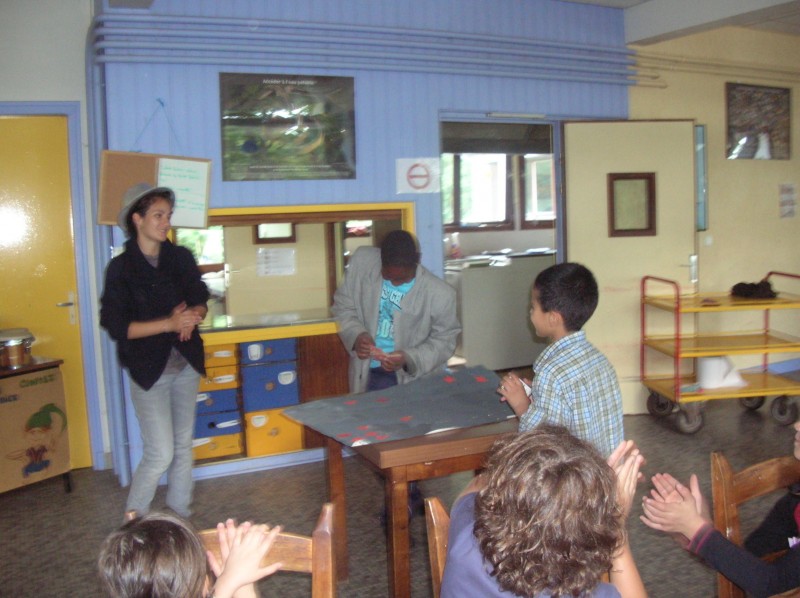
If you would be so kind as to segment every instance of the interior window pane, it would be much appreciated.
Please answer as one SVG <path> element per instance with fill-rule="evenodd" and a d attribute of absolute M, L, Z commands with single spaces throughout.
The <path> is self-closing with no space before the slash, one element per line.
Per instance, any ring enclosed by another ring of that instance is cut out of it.
<path fill-rule="evenodd" d="M 443 153 L 440 159 L 440 177 L 443 223 L 446 225 L 455 223 L 455 212 L 454 207 L 455 203 L 454 196 L 454 154 L 450 153 Z"/>
<path fill-rule="evenodd" d="M 506 154 L 460 154 L 460 193 L 461 223 L 466 225 L 493 222 L 503 222 L 506 218 Z"/>
<path fill-rule="evenodd" d="M 174 228 L 176 244 L 184 246 L 191 251 L 198 265 L 223 263 L 225 261 L 224 256 L 224 239 L 222 226 L 212 226 L 207 229 L 200 229 L 178 228 Z"/>
<path fill-rule="evenodd" d="M 526 183 L 525 196 L 525 219 L 529 221 L 544 220 L 551 220 L 555 218 L 554 203 L 555 191 L 554 182 L 553 161 L 551 155 L 527 154 L 525 158 L 525 179 Z"/>

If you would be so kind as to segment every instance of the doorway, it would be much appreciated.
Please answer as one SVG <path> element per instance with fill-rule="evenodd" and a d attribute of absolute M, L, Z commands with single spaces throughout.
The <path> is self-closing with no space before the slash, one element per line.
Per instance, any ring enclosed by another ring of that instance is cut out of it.
<path fill-rule="evenodd" d="M 0 260 L 2 270 L 7 277 L 17 276 L 15 283 L 6 278 L 6 283 L 17 291 L 4 295 L 0 309 L 3 325 L 28 327 L 37 339 L 33 347 L 33 354 L 65 359 L 62 365 L 70 430 L 71 467 L 104 467 L 104 449 L 92 336 L 88 331 L 94 327 L 94 299 L 91 293 L 90 229 L 85 218 L 80 135 L 80 104 L 76 102 L 46 102 L 18 103 L 0 103 L 2 167 L 2 205 L 3 209 L 31 208 L 29 245 L 15 249 L 5 247 Z"/>

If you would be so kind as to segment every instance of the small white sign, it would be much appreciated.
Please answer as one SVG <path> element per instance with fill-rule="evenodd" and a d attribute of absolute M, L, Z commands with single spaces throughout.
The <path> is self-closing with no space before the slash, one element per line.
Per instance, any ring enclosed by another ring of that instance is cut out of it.
<path fill-rule="evenodd" d="M 413 158 L 409 159 L 396 159 L 396 180 L 397 194 L 408 193 L 438 193 L 440 189 L 440 166 L 438 158 Z"/>
<path fill-rule="evenodd" d="M 295 250 L 288 248 L 259 248 L 257 255 L 257 270 L 259 276 L 279 276 L 294 275 L 296 272 L 296 265 Z"/>
<path fill-rule="evenodd" d="M 795 184 L 791 183 L 788 183 L 779 185 L 779 200 L 780 218 L 792 218 L 795 216 L 796 198 L 797 197 Z"/>

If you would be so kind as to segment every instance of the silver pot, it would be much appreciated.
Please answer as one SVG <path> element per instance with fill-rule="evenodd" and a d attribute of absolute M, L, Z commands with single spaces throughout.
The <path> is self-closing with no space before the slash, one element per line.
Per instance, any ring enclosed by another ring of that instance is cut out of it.
<path fill-rule="evenodd" d="M 27 328 L 14 328 L 12 329 L 0 329 L 0 367 L 9 368 L 19 368 L 32 362 L 31 350 L 31 346 L 35 338 Z"/>

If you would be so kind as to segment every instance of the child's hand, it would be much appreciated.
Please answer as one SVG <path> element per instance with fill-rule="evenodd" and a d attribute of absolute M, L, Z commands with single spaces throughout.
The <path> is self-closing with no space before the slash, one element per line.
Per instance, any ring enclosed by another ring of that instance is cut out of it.
<path fill-rule="evenodd" d="M 710 521 L 702 512 L 702 507 L 698 507 L 698 503 L 703 503 L 695 475 L 692 482 L 695 487 L 691 490 L 678 482 L 674 487 L 674 492 L 678 496 L 670 495 L 671 503 L 645 496 L 643 500 L 643 507 L 644 515 L 639 518 L 649 527 L 670 533 L 679 533 L 690 541 L 701 527 Z"/>
<path fill-rule="evenodd" d="M 637 483 L 640 478 L 640 469 L 645 461 L 632 439 L 620 443 L 608 458 L 607 462 L 614 470 L 617 477 L 617 489 L 618 493 L 617 500 L 624 517 L 629 515 L 636 490 Z"/>
<path fill-rule="evenodd" d="M 209 561 L 213 571 L 218 575 L 214 588 L 215 598 L 232 598 L 237 595 L 237 591 L 264 577 L 272 574 L 281 568 L 282 563 L 276 563 L 262 568 L 260 564 L 264 556 L 268 553 L 281 529 L 277 527 L 270 529 L 264 525 L 243 524 L 237 528 L 230 519 L 225 525 L 219 524 L 218 531 L 223 562 L 220 570 L 220 563 L 209 553 Z"/>
<path fill-rule="evenodd" d="M 522 417 L 531 405 L 531 400 L 522 379 L 513 373 L 508 373 L 501 379 L 501 383 L 496 392 L 501 395 L 501 401 L 507 402 L 517 416 Z"/>
<path fill-rule="evenodd" d="M 682 497 L 677 488 L 681 484 L 673 476 L 667 473 L 662 474 L 661 473 L 653 475 L 652 480 L 654 487 L 651 491 L 651 497 L 654 501 L 663 502 L 682 502 Z M 690 478 L 690 492 L 695 503 L 695 509 L 704 519 L 710 521 L 711 517 L 708 503 L 704 498 L 700 490 L 697 476 L 693 473 Z M 690 539 L 680 533 L 671 533 L 675 541 L 684 548 L 688 547 Z"/>

